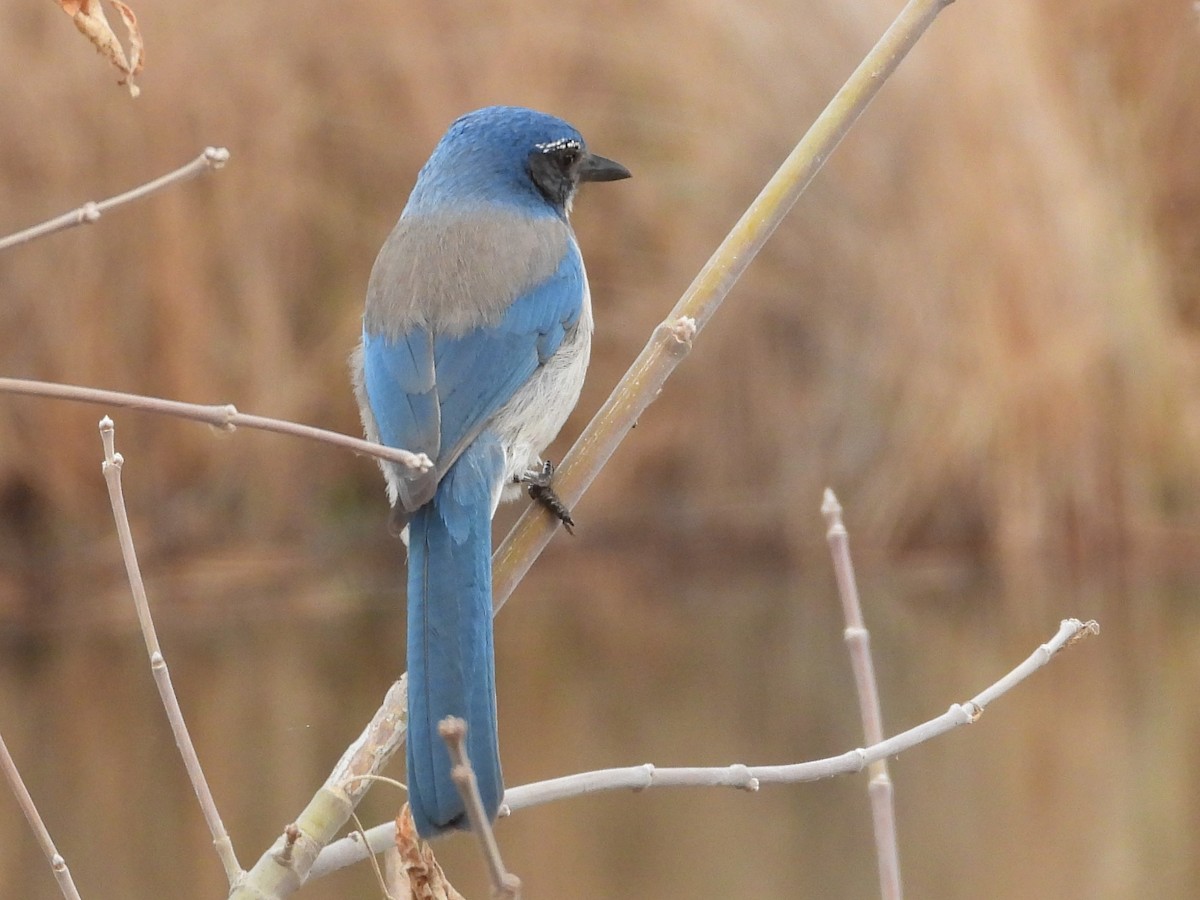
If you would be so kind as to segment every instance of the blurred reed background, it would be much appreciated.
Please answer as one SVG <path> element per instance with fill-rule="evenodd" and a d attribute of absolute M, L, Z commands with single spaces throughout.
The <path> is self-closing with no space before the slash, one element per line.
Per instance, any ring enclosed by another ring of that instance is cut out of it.
<path fill-rule="evenodd" d="M 1191 897 L 1199 879 L 1199 589 L 1200 25 L 1190 2 L 977 0 L 949 7 L 827 166 L 578 510 L 579 536 L 558 537 L 497 623 L 498 672 L 506 775 L 511 784 L 607 765 L 787 762 L 840 752 L 861 741 L 818 507 L 823 486 L 837 488 L 852 532 L 890 731 L 913 725 L 990 683 L 1072 616 L 1100 618 L 1105 630 L 1002 701 L 977 726 L 906 755 L 895 764 L 902 858 L 911 897 Z M 500 101 L 561 113 L 636 177 L 608 191 L 584 191 L 575 216 L 597 306 L 597 347 L 583 400 L 552 455 L 559 458 L 733 221 L 896 12 L 901 2 L 417 3 L 136 3 L 150 59 L 136 102 L 51 3 L 28 1 L 1 7 L 0 234 L 147 180 L 216 143 L 232 150 L 229 167 L 78 229 L 0 255 L 1 372 L 212 403 L 358 433 L 346 371 L 370 266 L 434 141 L 458 113 Z M 372 463 L 329 448 L 113 410 L 134 530 L 172 671 L 242 862 L 248 865 L 300 808 L 403 667 L 402 552 L 385 533 L 382 482 Z M 86 897 L 221 897 L 223 880 L 160 713 L 134 623 L 99 470 L 98 407 L 0 396 L 0 727 Z M 875 875 L 864 781 L 848 779 L 746 795 L 715 790 L 593 797 L 521 814 L 500 828 L 501 846 L 532 897 L 873 896 Z M 12 800 L 0 796 L 0 897 L 51 898 L 58 893 Z M 487 892 L 473 845 L 454 838 L 438 848 L 453 879 L 471 898 Z M 303 897 L 376 896 L 365 868 L 310 886 Z M 378 787 L 364 810 L 371 823 L 391 816 L 400 798 Z"/>

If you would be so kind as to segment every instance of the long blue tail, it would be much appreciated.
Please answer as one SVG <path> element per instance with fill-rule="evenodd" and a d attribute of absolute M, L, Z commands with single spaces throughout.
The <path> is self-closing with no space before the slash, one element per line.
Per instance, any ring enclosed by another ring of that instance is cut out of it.
<path fill-rule="evenodd" d="M 504 790 L 499 760 L 492 627 L 491 511 L 493 487 L 502 478 L 503 456 L 498 444 L 485 433 L 475 440 L 443 478 L 432 501 L 419 509 L 409 521 L 408 631 L 408 707 L 407 764 L 409 800 L 418 833 L 425 839 L 454 828 L 469 828 L 464 806 L 450 777 L 451 761 L 437 729 L 441 718 L 457 715 L 467 721 L 467 750 L 489 819 L 496 815 Z"/>

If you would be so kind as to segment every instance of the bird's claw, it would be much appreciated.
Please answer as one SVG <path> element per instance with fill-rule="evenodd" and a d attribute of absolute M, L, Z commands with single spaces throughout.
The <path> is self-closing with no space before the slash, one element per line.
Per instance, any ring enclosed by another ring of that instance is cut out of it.
<path fill-rule="evenodd" d="M 568 533 L 573 535 L 575 523 L 568 508 L 558 496 L 552 485 L 555 468 L 553 463 L 548 460 L 542 463 L 541 470 L 533 470 L 524 474 L 520 479 L 521 483 L 527 485 L 530 497 L 546 509 L 561 522 Z"/>

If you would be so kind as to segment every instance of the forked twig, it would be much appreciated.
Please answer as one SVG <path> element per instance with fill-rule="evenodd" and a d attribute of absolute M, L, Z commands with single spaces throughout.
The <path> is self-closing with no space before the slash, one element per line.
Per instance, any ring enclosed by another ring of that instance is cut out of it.
<path fill-rule="evenodd" d="M 451 778 L 463 801 L 471 828 L 480 846 L 490 877 L 493 900 L 520 900 L 521 880 L 505 869 L 490 821 L 484 809 L 476 778 L 470 763 L 465 747 L 467 724 L 462 718 L 450 716 L 439 721 L 438 732 L 448 749 L 452 764 Z"/>
<path fill-rule="evenodd" d="M 1054 636 L 1009 673 L 965 703 L 955 703 L 942 715 L 870 746 L 816 761 L 783 765 L 668 768 L 651 764 L 581 773 L 512 788 L 505 792 L 501 815 L 542 804 L 602 791 L 623 790 L 641 791 L 653 787 L 702 787 L 725 786 L 756 792 L 762 784 L 793 784 L 861 772 L 874 762 L 898 754 L 963 725 L 977 723 L 987 705 L 1046 665 L 1058 652 L 1100 632 L 1096 621 L 1063 620 Z M 367 830 L 368 845 L 365 849 L 360 840 L 342 839 L 324 849 L 310 871 L 313 878 L 361 861 L 368 852 L 381 852 L 394 841 L 395 823 L 387 823 Z"/>
<path fill-rule="evenodd" d="M 103 213 L 118 206 L 134 201 L 173 184 L 187 180 L 207 170 L 222 168 L 229 158 L 229 150 L 219 147 L 206 147 L 198 157 L 182 167 L 135 188 L 102 201 L 90 201 L 74 210 L 37 225 L 0 239 L 0 251 L 76 226 L 96 222 Z"/>
<path fill-rule="evenodd" d="M 832 490 L 826 488 L 821 509 L 827 525 L 827 537 L 846 624 L 844 638 L 848 648 L 858 696 L 865 738 L 868 745 L 879 744 L 884 737 L 881 708 L 868 631 L 865 626 L 849 547 L 848 534 L 842 519 L 842 508 Z M 868 793 L 871 805 L 882 899 L 900 900 L 902 892 L 893 790 L 886 757 L 869 763 Z"/>
<path fill-rule="evenodd" d="M 123 457 L 115 451 L 115 425 L 106 415 L 99 424 L 104 450 L 103 471 L 117 529 L 122 554 L 140 626 L 149 655 L 152 673 L 174 737 L 230 885 L 234 884 L 242 873 L 229 836 L 221 819 L 186 725 L 156 633 L 134 545 L 122 489 L 121 476 Z"/>
<path fill-rule="evenodd" d="M 81 900 L 64 858 L 59 854 L 34 802 L 26 787 L 13 759 L 1 735 L 0 737 L 0 766 L 13 793 L 51 867 L 65 900 Z"/>

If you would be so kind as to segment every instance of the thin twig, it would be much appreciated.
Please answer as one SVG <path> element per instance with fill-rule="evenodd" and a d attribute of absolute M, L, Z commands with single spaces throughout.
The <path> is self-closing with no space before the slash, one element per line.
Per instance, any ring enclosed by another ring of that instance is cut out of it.
<path fill-rule="evenodd" d="M 451 778 L 463 801 L 471 828 L 480 846 L 491 880 L 493 900 L 519 900 L 521 885 L 519 878 L 505 869 L 490 821 L 484 809 L 476 778 L 470 763 L 465 746 L 467 723 L 462 718 L 450 716 L 439 721 L 438 732 L 448 749 L 452 764 Z"/>
<path fill-rule="evenodd" d="M 33 380 L 0 377 L 0 393 L 45 397 L 133 409 L 201 422 L 229 432 L 242 427 L 289 435 L 345 448 L 357 453 L 393 462 L 423 472 L 433 467 L 427 454 L 393 448 L 340 433 L 284 420 L 242 413 L 232 404 L 204 405 L 147 396 L 80 386 Z"/>
<path fill-rule="evenodd" d="M 848 648 L 857 691 L 866 743 L 872 745 L 881 742 L 884 736 L 881 707 L 870 646 L 870 638 L 863 616 L 849 547 L 848 534 L 842 519 L 842 508 L 832 490 L 826 488 L 821 509 L 827 525 L 827 537 L 846 624 L 844 638 Z M 893 788 L 886 757 L 870 762 L 868 787 L 878 862 L 881 896 L 885 900 L 900 900 L 902 893 Z"/>
<path fill-rule="evenodd" d="M 662 388 L 670 374 L 690 350 L 694 338 L 710 320 L 741 275 L 887 79 L 940 12 L 954 0 L 911 0 L 823 111 L 708 261 L 556 470 L 554 489 L 568 508 L 573 507 Z M 528 506 L 495 554 L 493 600 L 496 609 L 502 606 L 554 534 L 558 521 L 537 504 Z"/>
<path fill-rule="evenodd" d="M 80 900 L 80 896 L 64 859 L 58 852 L 37 808 L 22 779 L 2 736 L 0 736 L 0 767 L 45 856 L 49 862 L 60 889 L 66 900 Z"/>
<path fill-rule="evenodd" d="M 397 779 L 385 776 L 368 774 L 353 777 L 352 781 L 356 783 L 363 782 L 381 783 L 389 785 L 407 793 L 408 788 L 405 783 Z"/>
<path fill-rule="evenodd" d="M 370 863 L 376 878 L 377 883 L 385 900 L 396 900 L 388 889 L 388 885 L 383 871 L 377 860 L 373 854 L 370 859 Z M 351 815 L 354 827 L 354 832 L 362 841 L 366 842 L 366 835 L 361 821 L 356 812 L 352 812 Z"/>
<path fill-rule="evenodd" d="M 115 428 L 112 420 L 106 416 L 99 423 L 105 457 L 102 467 L 116 524 L 121 550 L 133 596 L 139 622 L 149 655 L 152 673 L 176 743 L 231 887 L 242 873 L 229 836 L 221 819 L 184 720 L 180 706 L 172 685 L 170 674 L 158 641 L 134 545 L 123 494 L 121 479 L 123 457 L 115 451 Z"/>
<path fill-rule="evenodd" d="M 222 168 L 229 159 L 229 151 L 222 147 L 206 147 L 199 156 L 184 166 L 131 190 L 99 202 L 90 201 L 74 210 L 37 225 L 0 239 L 0 251 L 72 227 L 97 221 L 104 212 L 121 205 L 134 201 L 173 184 L 187 180 L 203 172 Z"/>
<path fill-rule="evenodd" d="M 1072 619 L 1062 621 L 1056 634 L 1004 677 L 965 703 L 952 705 L 947 712 L 927 722 L 865 748 L 852 750 L 835 757 L 797 764 L 761 766 L 734 765 L 723 767 L 662 768 L 650 764 L 582 773 L 512 788 L 505 792 L 501 815 L 546 803 L 598 792 L 626 789 L 640 791 L 653 787 L 702 787 L 725 786 L 756 792 L 762 784 L 793 784 L 860 772 L 878 760 L 894 756 L 960 726 L 977 722 L 987 705 L 1043 667 L 1061 650 L 1100 632 L 1097 622 Z M 356 840 L 342 839 L 324 849 L 310 871 L 313 878 L 361 861 L 368 852 L 356 835 Z M 369 852 L 382 852 L 394 839 L 395 823 L 386 823 L 367 830 Z"/>

